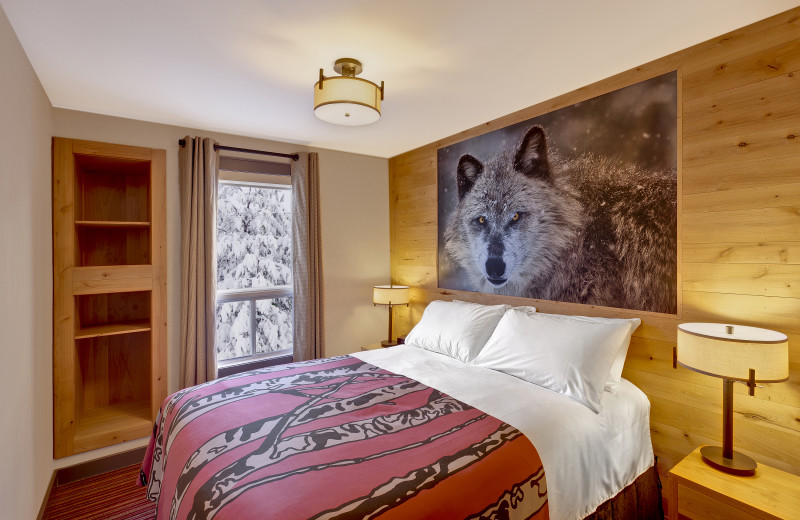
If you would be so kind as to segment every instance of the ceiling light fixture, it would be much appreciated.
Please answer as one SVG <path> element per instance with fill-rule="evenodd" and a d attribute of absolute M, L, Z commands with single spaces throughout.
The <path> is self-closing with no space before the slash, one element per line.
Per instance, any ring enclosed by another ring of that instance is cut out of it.
<path fill-rule="evenodd" d="M 314 88 L 314 113 L 317 118 L 328 123 L 349 126 L 357 126 L 370 124 L 378 121 L 381 116 L 381 102 L 384 97 L 384 85 L 383 81 L 378 85 L 367 80 L 355 77 L 362 72 L 363 67 L 360 61 L 350 58 L 342 58 L 335 61 L 334 69 L 340 76 L 325 77 L 321 68 L 319 78 Z"/>

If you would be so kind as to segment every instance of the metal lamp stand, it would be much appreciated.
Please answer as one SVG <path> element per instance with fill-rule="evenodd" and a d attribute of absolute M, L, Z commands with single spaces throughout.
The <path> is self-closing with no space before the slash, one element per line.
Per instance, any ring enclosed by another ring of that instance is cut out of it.
<path fill-rule="evenodd" d="M 735 381 L 731 379 L 723 379 L 723 446 L 706 446 L 701 449 L 701 454 L 704 461 L 712 467 L 724 472 L 742 476 L 754 475 L 757 464 L 752 458 L 733 450 L 733 385 Z M 747 382 L 752 395 L 755 386 L 754 382 Z M 755 377 L 751 373 L 751 380 Z"/>
<path fill-rule="evenodd" d="M 393 322 L 393 304 L 389 303 L 388 306 L 389 313 L 388 336 L 388 340 L 380 341 L 383 348 L 387 347 L 396 346 L 398 343 L 392 340 Z"/>

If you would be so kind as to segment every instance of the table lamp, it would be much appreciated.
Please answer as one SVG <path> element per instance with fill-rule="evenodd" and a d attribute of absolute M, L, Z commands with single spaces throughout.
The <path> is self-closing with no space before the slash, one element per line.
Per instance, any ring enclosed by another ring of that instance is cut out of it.
<path fill-rule="evenodd" d="M 789 375 L 788 340 L 786 335 L 770 330 L 745 326 L 710 323 L 683 323 L 678 326 L 677 349 L 673 359 L 682 366 L 694 371 L 723 379 L 723 446 L 706 446 L 701 449 L 702 458 L 709 465 L 721 471 L 738 475 L 753 475 L 757 466 L 753 459 L 733 450 L 733 382 L 743 382 L 749 387 L 749 395 L 753 397 L 757 382 L 785 382 Z"/>
<path fill-rule="evenodd" d="M 408 305 L 409 299 L 409 287 L 398 285 L 382 285 L 373 287 L 373 305 L 388 305 L 389 315 L 388 339 L 381 342 L 383 347 L 397 346 L 398 342 L 392 340 L 392 330 L 393 316 L 392 307 L 398 305 Z"/>

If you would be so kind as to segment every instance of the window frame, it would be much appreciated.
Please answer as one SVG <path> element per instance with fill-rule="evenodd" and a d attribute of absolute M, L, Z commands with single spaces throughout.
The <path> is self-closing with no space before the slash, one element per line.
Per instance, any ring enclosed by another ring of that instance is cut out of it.
<path fill-rule="evenodd" d="M 216 326 L 215 330 L 215 360 L 217 371 L 229 375 L 251 369 L 250 365 L 267 366 L 292 361 L 292 349 L 284 349 L 260 354 L 256 353 L 256 338 L 257 320 L 256 301 L 280 298 L 293 298 L 293 285 L 281 285 L 281 286 L 215 290 L 215 309 L 221 304 L 226 303 L 249 302 L 250 308 L 250 355 L 233 358 L 220 361 L 216 359 Z M 218 185 L 228 185 L 292 191 L 291 181 L 290 177 L 261 173 L 226 170 L 220 169 L 218 173 Z M 265 161 L 258 161 L 268 165 L 284 165 L 281 163 L 273 163 Z M 279 358 L 286 358 L 282 362 Z M 272 359 L 276 363 L 269 363 Z"/>

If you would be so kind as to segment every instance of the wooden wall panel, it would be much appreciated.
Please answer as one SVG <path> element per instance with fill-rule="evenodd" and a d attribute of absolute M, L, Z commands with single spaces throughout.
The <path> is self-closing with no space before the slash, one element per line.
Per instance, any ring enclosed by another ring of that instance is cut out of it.
<path fill-rule="evenodd" d="M 800 96 L 800 7 L 781 14 L 615 76 L 390 159 L 391 241 L 392 282 L 412 286 L 410 307 L 397 309 L 396 333 L 405 333 L 418 321 L 428 302 L 438 299 L 537 306 L 542 312 L 619 317 L 641 316 L 643 324 L 634 335 L 623 375 L 646 392 L 652 403 L 651 434 L 663 479 L 670 467 L 701 444 L 721 443 L 721 380 L 672 366 L 672 348 L 676 340 L 676 325 L 683 321 L 723 321 L 767 327 L 787 333 L 790 339 L 790 381 L 761 387 L 749 398 L 743 385 L 735 385 L 735 444 L 738 449 L 765 463 L 800 475 Z M 437 218 L 436 149 L 677 69 L 679 74 L 680 127 L 679 170 L 679 312 L 676 316 L 441 289 L 437 287 Z"/>

